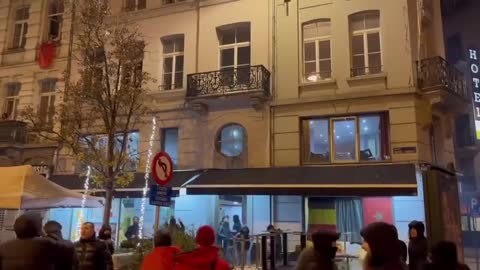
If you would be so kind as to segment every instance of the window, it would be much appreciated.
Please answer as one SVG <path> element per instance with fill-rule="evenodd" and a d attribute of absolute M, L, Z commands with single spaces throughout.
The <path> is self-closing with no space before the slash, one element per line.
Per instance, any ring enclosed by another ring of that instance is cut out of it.
<path fill-rule="evenodd" d="M 41 123 L 50 127 L 53 125 L 53 119 L 55 111 L 55 95 L 56 79 L 45 79 L 40 82 L 40 101 L 39 114 Z"/>
<path fill-rule="evenodd" d="M 242 24 L 229 25 L 218 29 L 219 46 L 220 54 L 220 69 L 222 72 L 222 81 L 224 85 L 244 84 L 249 82 L 250 78 L 251 51 L 250 42 L 250 23 L 240 23 Z"/>
<path fill-rule="evenodd" d="M 179 129 L 177 128 L 168 128 L 162 130 L 162 142 L 161 149 L 169 154 L 172 160 L 174 165 L 174 169 L 178 168 L 179 150 Z"/>
<path fill-rule="evenodd" d="M 380 113 L 378 114 L 372 114 L 353 116 L 312 119 L 303 120 L 302 125 L 303 134 L 302 138 L 303 152 L 303 161 L 307 163 L 356 162 L 363 162 L 378 161 L 390 159 L 389 154 L 388 129 L 388 119 L 387 114 Z"/>
<path fill-rule="evenodd" d="M 139 163 L 140 157 L 140 134 L 138 131 L 134 131 L 128 133 L 126 138 L 127 140 L 125 147 L 125 156 L 129 158 L 126 161 L 124 170 L 132 172 L 132 171 L 136 171 Z M 115 139 L 116 153 L 120 153 L 123 142 L 124 134 L 118 134 Z"/>
<path fill-rule="evenodd" d="M 217 137 L 217 149 L 224 155 L 228 157 L 236 157 L 241 155 L 244 151 L 246 144 L 246 131 L 241 125 L 237 124 L 229 124 L 231 125 L 224 126 L 221 130 Z"/>
<path fill-rule="evenodd" d="M 352 76 L 358 76 L 370 74 L 374 74 L 382 72 L 382 64 L 380 30 L 380 15 L 379 11 L 370 11 L 352 15 L 350 18 L 351 43 L 352 57 Z"/>
<path fill-rule="evenodd" d="M 134 11 L 144 9 L 146 8 L 146 0 L 125 0 L 125 11 Z"/>
<path fill-rule="evenodd" d="M 464 60 L 464 53 L 465 51 L 462 42 L 461 34 L 460 33 L 456 33 L 447 39 L 447 61 L 451 64 L 455 65 L 458 61 L 463 60 Z"/>
<path fill-rule="evenodd" d="M 187 1 L 185 0 L 163 0 L 162 2 L 164 5 L 176 3 L 183 2 Z"/>
<path fill-rule="evenodd" d="M 11 47 L 13 49 L 24 48 L 26 43 L 26 38 L 28 31 L 29 8 L 30 7 L 22 7 L 17 9 L 15 13 L 14 30 L 12 42 Z"/>
<path fill-rule="evenodd" d="M 17 109 L 19 101 L 19 93 L 21 88 L 21 84 L 19 83 L 10 83 L 6 85 L 6 97 L 4 111 L 4 118 L 12 120 L 16 118 L 17 114 Z"/>
<path fill-rule="evenodd" d="M 303 37 L 304 59 L 304 80 L 307 81 L 314 82 L 319 80 L 323 80 L 331 78 L 331 37 L 331 24 L 329 19 L 314 21 L 303 25 Z"/>
<path fill-rule="evenodd" d="M 167 38 L 162 39 L 163 48 L 163 90 L 179 89 L 183 87 L 183 80 L 184 58 L 184 36 L 182 35 Z"/>
<path fill-rule="evenodd" d="M 63 0 L 50 0 L 49 2 L 48 17 L 48 34 L 47 39 L 50 40 L 57 41 L 61 39 L 61 34 L 63 22 L 63 15 L 64 9 Z"/>

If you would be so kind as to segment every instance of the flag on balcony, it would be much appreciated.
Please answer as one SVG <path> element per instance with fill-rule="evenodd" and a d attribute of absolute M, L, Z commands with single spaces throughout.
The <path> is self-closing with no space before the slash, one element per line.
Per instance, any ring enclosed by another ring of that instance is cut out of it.
<path fill-rule="evenodd" d="M 56 46 L 54 42 L 49 41 L 42 44 L 41 44 L 39 52 L 39 64 L 40 68 L 50 68 L 56 55 Z"/>

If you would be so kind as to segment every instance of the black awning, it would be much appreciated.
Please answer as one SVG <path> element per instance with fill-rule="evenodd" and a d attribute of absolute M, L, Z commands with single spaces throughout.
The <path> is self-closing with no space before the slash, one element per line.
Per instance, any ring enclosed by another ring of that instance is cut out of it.
<path fill-rule="evenodd" d="M 115 197 L 143 197 L 143 190 L 145 183 L 144 173 L 135 173 L 134 176 L 133 181 L 128 185 L 124 187 L 120 187 L 116 188 Z M 80 191 L 84 190 L 85 177 L 81 177 L 77 175 L 69 174 L 71 175 L 53 175 L 48 179 L 59 185 L 72 190 L 76 190 Z M 174 188 L 174 194 L 178 194 L 180 187 L 200 173 L 200 171 L 194 170 L 178 170 L 174 172 L 173 177 L 171 181 L 167 186 Z M 94 195 L 101 195 L 105 191 L 101 188 L 95 187 L 91 182 L 90 187 L 91 190 L 95 190 Z M 154 184 L 152 176 L 150 176 L 148 186 Z"/>
<path fill-rule="evenodd" d="M 209 194 L 250 195 L 295 195 L 318 196 L 384 196 L 417 195 L 416 165 L 412 164 L 373 164 L 371 165 L 360 165 L 300 167 L 265 168 L 229 169 L 213 169 L 207 170 L 201 174 L 194 180 L 186 184 L 187 194 L 205 195 Z"/>

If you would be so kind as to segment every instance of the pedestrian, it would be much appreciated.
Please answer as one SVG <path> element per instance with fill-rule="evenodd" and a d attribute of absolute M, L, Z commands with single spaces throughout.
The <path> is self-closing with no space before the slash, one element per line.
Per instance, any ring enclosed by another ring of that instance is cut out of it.
<path fill-rule="evenodd" d="M 247 262 L 247 255 L 251 245 L 249 232 L 250 233 L 248 226 L 243 226 L 238 233 L 234 237 L 236 242 L 235 249 L 235 256 L 237 264 L 245 266 Z"/>
<path fill-rule="evenodd" d="M 5 242 L 0 245 L 0 270 L 29 270 L 33 269 L 38 270 L 53 270 L 59 263 L 59 258 L 58 254 L 61 254 L 61 246 L 57 243 L 47 238 L 41 237 L 42 233 L 42 217 L 37 213 L 31 212 L 27 212 L 16 219 L 14 226 L 14 230 L 16 235 L 16 239 Z"/>
<path fill-rule="evenodd" d="M 73 243 L 71 241 L 63 239 L 62 231 L 62 225 L 56 221 L 48 221 L 44 226 L 44 231 L 46 235 L 45 237 L 50 239 L 62 245 L 61 248 L 62 253 L 57 255 L 59 261 L 56 267 L 57 270 L 66 270 L 70 269 L 74 270 L 78 269 L 78 260 Z"/>
<path fill-rule="evenodd" d="M 431 263 L 426 264 L 424 268 L 426 270 L 470 270 L 469 267 L 464 264 L 459 263 L 458 260 L 457 249 L 455 243 L 448 241 L 440 241 L 432 247 L 431 252 Z"/>
<path fill-rule="evenodd" d="M 111 255 L 112 254 L 113 256 L 114 250 L 114 244 L 112 239 L 112 230 L 110 225 L 106 224 L 101 227 L 101 228 L 98 235 L 98 238 L 105 243 Z"/>
<path fill-rule="evenodd" d="M 407 263 L 408 250 L 407 246 L 403 240 L 399 239 L 398 238 L 398 242 L 401 254 L 401 258 L 404 263 Z M 394 230 L 398 237 L 398 229 L 397 231 L 396 227 L 393 227 Z"/>
<path fill-rule="evenodd" d="M 168 230 L 160 230 L 155 233 L 154 238 L 154 247 L 153 251 L 149 254 L 145 256 L 142 266 L 141 270 L 170 270 L 174 268 L 174 256 L 181 252 L 181 249 L 172 245 L 172 239 L 170 234 Z"/>
<path fill-rule="evenodd" d="M 125 232 L 125 237 L 129 240 L 135 239 L 138 238 L 139 232 L 139 217 L 135 216 L 133 218 L 133 224 L 128 227 L 126 233 Z"/>
<path fill-rule="evenodd" d="M 113 269 L 112 257 L 105 243 L 101 241 L 95 237 L 95 233 L 94 224 L 90 222 L 84 222 L 81 227 L 81 237 L 79 241 L 75 242 L 75 247 L 76 251 L 79 261 L 79 270 L 109 270 Z"/>
<path fill-rule="evenodd" d="M 423 269 L 424 265 L 427 261 L 428 251 L 428 243 L 426 238 L 424 234 L 425 232 L 425 226 L 423 222 L 417 221 L 413 221 L 408 225 L 409 229 L 409 242 L 408 246 L 409 266 L 409 270 L 419 270 Z"/>
<path fill-rule="evenodd" d="M 398 233 L 393 225 L 382 222 L 377 222 L 369 225 L 360 232 L 364 240 L 362 247 L 367 253 L 364 263 L 364 270 L 404 270 L 408 269 L 406 265 L 402 260 L 401 249 L 398 239 Z"/>
<path fill-rule="evenodd" d="M 319 231 L 312 234 L 313 248 L 307 248 L 301 252 L 296 269 L 299 270 L 333 270 L 337 269 L 334 260 L 337 251 L 336 242 L 339 239 L 340 235 L 339 233 L 326 231 Z"/>
<path fill-rule="evenodd" d="M 209 226 L 201 226 L 197 232 L 196 239 L 197 245 L 198 243 L 198 248 L 193 251 L 179 254 L 176 258 L 175 270 L 230 270 L 231 268 L 227 262 L 220 258 L 219 254 L 220 250 L 218 247 L 214 246 L 215 240 L 215 232 L 213 228 Z"/>

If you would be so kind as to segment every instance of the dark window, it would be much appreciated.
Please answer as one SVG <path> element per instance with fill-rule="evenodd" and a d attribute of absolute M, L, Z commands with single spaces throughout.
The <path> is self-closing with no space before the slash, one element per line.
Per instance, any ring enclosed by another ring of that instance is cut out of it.
<path fill-rule="evenodd" d="M 167 152 L 170 156 L 172 159 L 174 166 L 174 168 L 177 168 L 179 164 L 179 129 L 177 128 L 165 128 L 167 129 L 162 129 L 162 136 L 161 147 L 162 151 Z"/>
<path fill-rule="evenodd" d="M 463 60 L 465 59 L 464 54 L 466 53 L 463 47 L 462 41 L 460 32 L 448 38 L 447 43 L 447 61 L 451 64 L 456 64 L 459 60 Z"/>

